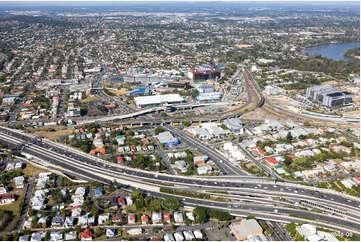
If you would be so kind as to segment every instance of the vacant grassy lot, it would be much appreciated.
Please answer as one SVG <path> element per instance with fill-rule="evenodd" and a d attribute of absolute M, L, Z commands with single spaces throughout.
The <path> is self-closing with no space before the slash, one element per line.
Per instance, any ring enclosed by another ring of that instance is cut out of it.
<path fill-rule="evenodd" d="M 43 136 L 48 139 L 52 140 L 53 141 L 57 141 L 59 137 L 59 136 L 68 135 L 72 134 L 73 133 L 73 129 L 64 129 L 66 130 L 49 131 L 38 131 L 34 133 Z"/>

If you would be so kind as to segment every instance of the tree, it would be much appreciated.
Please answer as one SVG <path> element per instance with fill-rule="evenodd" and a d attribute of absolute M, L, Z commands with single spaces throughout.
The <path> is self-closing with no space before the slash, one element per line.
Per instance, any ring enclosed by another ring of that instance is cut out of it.
<path fill-rule="evenodd" d="M 207 222 L 209 217 L 208 216 L 208 210 L 210 209 L 203 207 L 196 207 L 193 211 L 193 212 L 196 217 L 197 222 L 199 223 L 203 223 Z"/>
<path fill-rule="evenodd" d="M 139 191 L 135 190 L 132 192 L 132 198 L 134 199 L 138 199 L 143 198 L 143 193 Z"/>
<path fill-rule="evenodd" d="M 162 132 L 164 132 L 164 129 L 160 127 L 157 127 L 154 132 L 155 132 L 155 135 L 157 135 Z"/>
<path fill-rule="evenodd" d="M 288 143 L 291 143 L 293 139 L 293 137 L 291 133 L 292 132 L 288 132 L 287 136 L 286 137 Z"/>
<path fill-rule="evenodd" d="M 144 206 L 144 199 L 143 198 L 135 200 L 135 206 L 137 210 L 139 210 L 143 208 Z"/>
<path fill-rule="evenodd" d="M 46 234 L 44 238 L 45 241 L 49 241 L 50 239 L 50 231 L 46 231 Z"/>
<path fill-rule="evenodd" d="M 184 121 L 183 124 L 184 126 L 189 127 L 191 124 L 191 122 L 189 121 Z"/>
<path fill-rule="evenodd" d="M 161 210 L 161 200 L 159 199 L 153 199 L 150 203 L 149 207 L 152 211 L 156 211 L 157 212 Z"/>
<path fill-rule="evenodd" d="M 292 158 L 291 158 L 288 156 L 286 156 L 284 162 L 285 165 L 287 166 L 291 165 L 293 161 Z"/>
<path fill-rule="evenodd" d="M 178 210 L 180 206 L 180 201 L 175 198 L 166 198 L 163 202 L 164 207 L 171 210 Z"/>

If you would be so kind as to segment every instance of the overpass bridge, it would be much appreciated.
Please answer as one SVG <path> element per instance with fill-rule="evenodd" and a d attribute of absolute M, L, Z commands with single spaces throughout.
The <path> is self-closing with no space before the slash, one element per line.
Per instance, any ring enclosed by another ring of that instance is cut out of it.
<path fill-rule="evenodd" d="M 326 215 L 327 214 L 301 209 L 284 207 L 277 203 L 271 201 L 267 206 L 263 204 L 259 205 L 256 201 L 247 205 L 243 203 L 237 204 L 238 207 L 231 207 L 232 212 L 240 212 L 244 214 L 249 214 L 256 211 L 266 216 L 273 215 L 283 215 L 288 222 L 291 218 L 287 219 L 287 215 L 291 213 L 301 216 L 310 216 L 315 218 L 319 221 L 325 222 L 334 229 L 347 229 L 359 234 L 359 211 L 358 207 L 360 203 L 359 199 L 345 194 L 338 193 L 334 191 L 294 184 L 279 182 L 273 183 L 269 181 L 255 180 L 241 178 L 237 179 L 229 179 L 226 177 L 220 177 L 219 180 L 200 177 L 191 177 L 177 176 L 139 170 L 117 165 L 86 154 L 74 149 L 52 142 L 46 140 L 38 141 L 35 136 L 6 128 L 0 127 L 0 142 L 14 145 L 29 144 L 23 150 L 24 153 L 41 160 L 49 167 L 53 167 L 71 175 L 89 180 L 95 180 L 105 183 L 116 180 L 120 183 L 131 187 L 135 189 L 141 189 L 155 196 L 178 197 L 186 204 L 195 203 L 195 204 L 210 207 L 221 207 L 225 209 L 236 202 L 219 202 L 165 193 L 161 190 L 162 184 L 172 184 L 172 189 L 178 189 L 179 186 L 189 189 L 196 189 L 200 192 L 204 190 L 212 191 L 217 190 L 235 193 L 242 192 L 252 196 L 268 197 L 299 198 L 304 198 L 310 201 L 321 202 L 325 203 L 330 207 L 343 207 L 347 205 L 345 210 L 349 216 L 347 219 L 342 217 Z M 164 185 L 166 189 L 170 185 Z M 352 220 L 348 219 L 351 215 Z"/>

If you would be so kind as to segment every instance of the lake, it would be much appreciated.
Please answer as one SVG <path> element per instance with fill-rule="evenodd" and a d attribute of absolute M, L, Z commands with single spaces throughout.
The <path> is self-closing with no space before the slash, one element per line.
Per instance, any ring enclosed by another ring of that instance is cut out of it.
<path fill-rule="evenodd" d="M 336 60 L 345 60 L 349 59 L 343 56 L 343 55 L 346 50 L 351 49 L 356 47 L 360 47 L 360 43 L 358 42 L 351 42 L 353 43 L 334 44 L 324 45 L 308 48 L 304 50 L 304 53 L 308 53 L 310 55 L 317 55 L 319 54 L 325 57 Z"/>

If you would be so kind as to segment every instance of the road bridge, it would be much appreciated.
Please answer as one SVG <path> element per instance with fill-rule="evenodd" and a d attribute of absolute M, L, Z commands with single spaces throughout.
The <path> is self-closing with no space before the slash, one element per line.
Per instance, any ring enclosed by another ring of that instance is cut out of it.
<path fill-rule="evenodd" d="M 105 183 L 116 180 L 120 183 L 125 184 L 140 189 L 142 188 L 149 193 L 154 193 L 161 197 L 163 193 L 154 191 L 154 187 L 162 187 L 162 185 L 157 185 L 157 183 L 168 183 L 185 187 L 192 189 L 219 189 L 229 191 L 243 191 L 250 195 L 255 194 L 261 195 L 267 193 L 273 194 L 277 192 L 277 196 L 289 198 L 303 197 L 309 200 L 328 202 L 329 206 L 339 206 L 345 204 L 349 207 L 357 209 L 360 203 L 359 199 L 332 191 L 299 185 L 284 183 L 269 184 L 249 181 L 239 182 L 232 179 L 228 180 L 227 177 L 222 177 L 222 180 L 217 180 L 205 178 L 174 176 L 152 172 L 146 172 L 139 170 L 123 167 L 98 159 L 90 158 L 81 152 L 70 148 L 66 149 L 57 146 L 44 140 L 39 141 L 31 135 L 4 128 L 0 128 L 0 138 L 1 142 L 12 145 L 28 144 L 22 151 L 46 162 L 50 166 L 54 166 L 58 169 L 77 177 L 81 176 L 91 180 L 97 180 Z M 255 205 L 242 205 L 242 208 L 232 208 L 232 211 L 237 211 L 244 210 L 250 212 L 256 211 L 261 212 L 267 216 L 274 213 L 275 208 L 278 210 L 277 215 L 286 215 L 292 212 L 301 216 L 313 216 L 321 221 L 326 221 L 330 224 L 342 224 L 348 228 L 342 228 L 332 225 L 333 228 L 344 229 L 351 229 L 357 232 L 359 224 L 341 217 L 333 216 L 329 216 L 297 208 L 289 209 L 282 207 L 274 207 L 259 206 Z M 212 207 L 216 204 L 212 201 L 202 200 L 196 204 Z M 185 197 L 181 197 L 185 204 L 191 200 L 191 198 Z M 148 183 L 147 180 L 153 180 L 155 183 Z M 223 207 L 227 207 L 227 204 L 222 204 Z M 172 195 L 167 194 L 167 196 L 176 196 Z M 151 185 L 152 189 L 148 188 Z"/>

